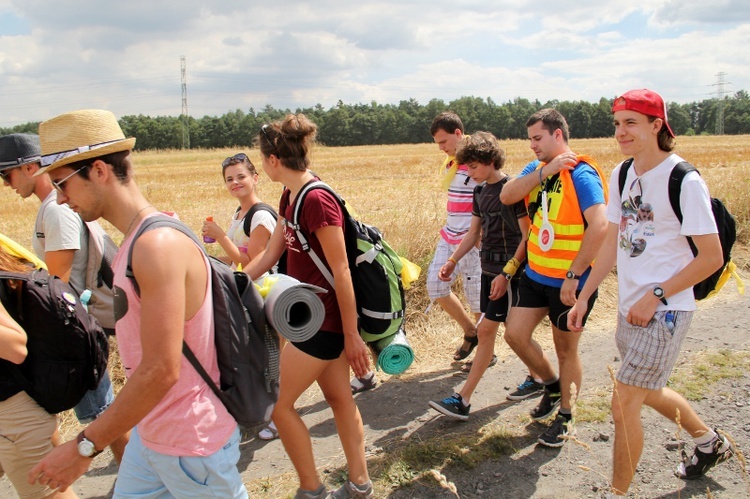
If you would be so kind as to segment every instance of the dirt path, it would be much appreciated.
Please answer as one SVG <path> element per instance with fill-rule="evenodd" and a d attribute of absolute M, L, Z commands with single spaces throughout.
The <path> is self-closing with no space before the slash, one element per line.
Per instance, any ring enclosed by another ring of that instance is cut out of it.
<path fill-rule="evenodd" d="M 400 379 L 393 378 L 372 391 L 358 396 L 358 404 L 364 418 L 368 453 L 386 452 L 406 439 L 426 439 L 441 435 L 450 438 L 451 432 L 478 429 L 492 421 L 505 425 L 514 436 L 515 454 L 487 462 L 471 470 L 452 467 L 444 471 L 447 480 L 456 485 L 460 497 L 502 497 L 535 498 L 598 497 L 610 474 L 613 426 L 610 422 L 577 424 L 577 438 L 589 448 L 568 443 L 561 450 L 536 447 L 536 438 L 545 425 L 528 422 L 526 414 L 536 403 L 536 399 L 513 404 L 505 400 L 505 393 L 522 379 L 524 373 L 520 362 L 503 351 L 505 360 L 488 371 L 473 398 L 471 418 L 467 423 L 455 422 L 428 409 L 427 401 L 444 397 L 464 381 L 447 362 L 444 369 Z M 713 470 L 707 478 L 694 482 L 683 482 L 671 474 L 680 460 L 674 439 L 675 427 L 652 411 L 644 409 L 645 449 L 632 490 L 639 497 L 681 498 L 690 497 L 707 497 L 706 490 L 710 489 L 711 497 L 750 497 L 750 483 L 742 476 L 737 459 Z M 732 286 L 698 311 L 683 349 L 681 361 L 704 349 L 750 350 L 750 296 L 739 297 Z M 707 423 L 729 433 L 742 451 L 750 448 L 750 373 L 742 379 L 719 383 L 708 397 L 695 405 Z M 607 366 L 618 367 L 612 328 L 591 324 L 581 344 L 584 373 L 583 396 L 609 389 L 611 384 Z M 300 410 L 311 431 L 318 465 L 322 470 L 332 470 L 345 464 L 330 412 L 317 393 L 311 392 L 300 404 Z M 240 467 L 247 481 L 268 477 L 274 491 L 280 480 L 273 478 L 292 469 L 280 441 L 263 442 L 253 438 L 243 443 Z M 74 485 L 74 489 L 83 498 L 109 497 L 117 473 L 110 456 L 106 453 L 97 458 L 92 469 Z M 447 489 L 439 489 L 433 480 L 421 480 L 405 488 L 393 491 L 378 491 L 378 497 L 409 498 L 457 497 Z M 0 497 L 12 497 L 9 481 L 0 481 Z M 270 492 L 265 497 L 278 497 L 279 493 Z"/>

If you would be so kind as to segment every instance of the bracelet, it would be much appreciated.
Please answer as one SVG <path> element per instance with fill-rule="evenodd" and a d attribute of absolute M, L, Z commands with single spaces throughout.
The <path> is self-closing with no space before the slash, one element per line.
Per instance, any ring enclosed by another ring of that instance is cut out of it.
<path fill-rule="evenodd" d="M 449 257 L 447 261 L 453 262 L 455 266 L 456 265 L 458 264 L 458 261 L 451 256 L 452 257 Z"/>

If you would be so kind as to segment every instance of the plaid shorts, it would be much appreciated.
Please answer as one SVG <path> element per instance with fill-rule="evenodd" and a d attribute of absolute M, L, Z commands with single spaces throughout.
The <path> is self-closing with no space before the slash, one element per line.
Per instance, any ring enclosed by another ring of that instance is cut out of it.
<path fill-rule="evenodd" d="M 666 320 L 667 311 L 657 311 L 646 327 L 634 326 L 628 323 L 624 315 L 618 313 L 618 322 L 616 336 L 616 343 L 622 359 L 622 364 L 616 376 L 617 380 L 628 385 L 654 390 L 658 390 L 665 387 L 678 357 L 682 343 L 688 331 L 694 311 L 673 311 L 674 317 L 673 326 L 667 325 Z"/>
<path fill-rule="evenodd" d="M 462 275 L 464 292 L 472 313 L 480 313 L 481 265 L 479 250 L 475 247 L 462 257 L 453 273 L 450 282 L 441 281 L 438 277 L 439 271 L 458 246 L 447 243 L 444 239 L 440 238 L 434 257 L 428 269 L 426 283 L 430 301 L 449 296 L 457 275 Z"/>

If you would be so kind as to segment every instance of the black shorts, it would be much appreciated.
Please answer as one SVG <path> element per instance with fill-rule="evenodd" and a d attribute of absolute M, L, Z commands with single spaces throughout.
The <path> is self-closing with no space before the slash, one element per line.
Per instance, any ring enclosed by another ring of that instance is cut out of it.
<path fill-rule="evenodd" d="M 518 292 L 521 272 L 518 272 L 510 281 L 507 292 L 497 300 L 490 300 L 491 283 L 496 276 L 489 273 L 482 272 L 481 279 L 480 310 L 485 316 L 489 320 L 496 322 L 505 322 L 511 306 L 516 306 L 518 301 L 519 296 Z"/>
<path fill-rule="evenodd" d="M 321 330 L 308 340 L 301 342 L 290 342 L 296 347 L 303 352 L 311 356 L 321 360 L 334 360 L 338 358 L 344 350 L 344 335 L 341 333 L 335 333 Z"/>
<path fill-rule="evenodd" d="M 526 308 L 549 308 L 549 312 L 548 316 L 553 326 L 563 331 L 569 331 L 567 324 L 567 318 L 570 307 L 562 303 L 560 299 L 560 288 L 541 284 L 531 279 L 524 272 L 519 287 L 519 297 L 518 302 L 514 306 Z M 588 307 L 585 315 L 581 321 L 584 326 L 598 296 L 598 290 L 592 294 L 588 301 Z M 580 291 L 576 291 L 577 297 Z"/>

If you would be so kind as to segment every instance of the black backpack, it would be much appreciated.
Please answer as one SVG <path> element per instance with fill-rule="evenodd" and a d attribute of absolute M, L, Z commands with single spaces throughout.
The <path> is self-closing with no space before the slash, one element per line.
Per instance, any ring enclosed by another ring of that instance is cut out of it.
<path fill-rule="evenodd" d="M 106 372 L 109 349 L 108 340 L 101 327 L 91 314 L 87 313 L 74 289 L 56 276 L 50 276 L 46 270 L 34 270 L 28 273 L 0 272 L 0 297 L 6 310 L 26 332 L 28 355 L 22 364 L 18 365 L 2 360 L 13 378 L 24 391 L 49 413 L 54 414 L 70 409 L 77 405 L 87 391 L 95 389 Z M 8 286 L 8 280 L 16 280 L 19 285 L 15 290 Z"/>
<path fill-rule="evenodd" d="M 404 291 L 401 278 L 402 263 L 400 258 L 384 239 L 379 229 L 356 220 L 350 214 L 343 199 L 329 186 L 323 182 L 317 180 L 307 184 L 298 193 L 292 221 L 285 221 L 296 233 L 302 247 L 309 255 L 328 282 L 333 286 L 333 277 L 328 269 L 308 243 L 309 237 L 303 233 L 299 224 L 299 219 L 305 197 L 312 189 L 323 189 L 332 194 L 342 208 L 345 219 L 344 233 L 347 253 L 355 296 L 359 331 L 364 341 L 373 342 L 396 333 L 402 328 L 406 306 Z"/>
<path fill-rule="evenodd" d="M 711 204 L 713 215 L 718 229 L 718 233 L 722 249 L 723 263 L 721 268 L 693 287 L 694 295 L 696 300 L 701 300 L 710 296 L 714 291 L 718 291 L 717 286 L 722 275 L 728 266 L 732 267 L 735 265 L 731 261 L 731 250 L 736 240 L 736 221 L 721 200 L 711 197 Z M 695 171 L 699 173 L 697 169 L 686 161 L 681 161 L 673 167 L 668 183 L 668 193 L 670 204 L 678 220 L 682 224 L 683 216 L 680 201 L 681 188 L 684 177 L 690 172 Z M 619 174 L 619 186 L 620 196 L 622 196 L 629 168 L 633 165 L 633 157 L 623 161 Z M 697 249 L 691 237 L 686 237 L 694 257 L 698 253 Z"/>
<path fill-rule="evenodd" d="M 278 220 L 278 214 L 270 205 L 260 202 L 253 205 L 244 216 L 243 221 L 243 230 L 246 236 L 250 237 L 250 229 L 253 216 L 258 210 L 266 211 L 274 217 L 274 220 Z M 276 273 L 286 274 L 286 250 L 284 250 L 277 263 L 277 268 Z M 238 207 L 236 213 L 240 211 L 242 207 Z"/>
<path fill-rule="evenodd" d="M 266 325 L 262 297 L 246 273 L 233 271 L 230 266 L 209 255 L 211 277 L 216 349 L 220 374 L 220 388 L 215 384 L 187 344 L 183 341 L 183 353 L 241 426 L 248 428 L 267 422 L 278 397 L 279 383 L 279 349 L 278 338 Z M 126 275 L 132 280 L 137 293 L 139 289 L 132 272 L 132 253 L 135 242 L 144 232 L 161 227 L 170 227 L 188 235 L 202 250 L 203 244 L 186 225 L 177 219 L 165 216 L 156 216 L 146 219 L 135 234 L 128 254 Z"/>

